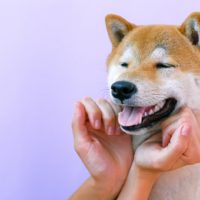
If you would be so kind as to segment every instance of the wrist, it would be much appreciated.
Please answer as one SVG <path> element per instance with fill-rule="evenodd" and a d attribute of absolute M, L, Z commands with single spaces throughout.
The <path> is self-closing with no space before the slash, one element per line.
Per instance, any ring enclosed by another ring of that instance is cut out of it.
<path fill-rule="evenodd" d="M 145 200 L 149 199 L 149 196 L 151 192 L 153 186 L 157 179 L 160 175 L 160 172 L 155 171 L 143 168 L 133 163 L 132 167 L 130 171 L 129 183 L 130 185 L 130 181 L 132 186 L 134 186 L 134 189 L 130 190 L 130 195 L 134 197 L 134 199 L 140 199 Z M 143 193 L 140 192 L 143 191 Z"/>
<path fill-rule="evenodd" d="M 159 177 L 160 173 L 155 173 L 148 170 L 144 169 L 139 166 L 138 166 L 133 162 L 131 169 L 130 169 L 128 177 L 124 186 L 122 189 L 118 198 L 118 200 L 121 200 L 128 199 L 126 200 L 133 199 L 147 200 L 149 196 L 153 186 L 158 177 Z"/>
<path fill-rule="evenodd" d="M 97 196 L 102 197 L 99 199 L 112 200 L 110 199 L 115 199 L 115 198 L 119 192 L 119 191 L 121 188 L 120 186 L 119 190 L 117 186 L 116 188 L 116 182 L 112 182 L 112 184 L 110 181 L 104 180 L 106 181 L 98 180 L 97 180 L 92 177 L 91 176 L 88 180 L 88 182 L 93 191 L 96 191 Z M 96 199 L 98 199 L 97 197 Z"/>
<path fill-rule="evenodd" d="M 147 169 L 137 165 L 138 164 L 133 163 L 133 165 L 131 169 L 131 173 L 133 177 L 134 176 L 136 179 L 147 182 L 150 186 L 151 184 L 153 185 L 159 176 L 160 176 L 161 172 L 153 170 Z"/>

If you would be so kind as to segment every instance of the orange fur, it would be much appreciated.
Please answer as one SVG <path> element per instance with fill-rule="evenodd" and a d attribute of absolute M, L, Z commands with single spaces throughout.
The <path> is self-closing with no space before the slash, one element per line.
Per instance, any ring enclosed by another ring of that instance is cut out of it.
<path fill-rule="evenodd" d="M 151 53 L 157 46 L 161 46 L 165 48 L 172 64 L 174 64 L 182 71 L 192 71 L 195 73 L 200 74 L 200 52 L 199 47 L 192 45 L 186 34 L 187 24 L 189 20 L 194 18 L 200 25 L 200 13 L 192 13 L 180 27 L 176 26 L 157 25 L 147 26 L 139 26 L 133 25 L 122 18 L 118 16 L 114 15 L 107 15 L 106 20 L 108 33 L 111 40 L 113 46 L 112 51 L 109 56 L 107 61 L 108 67 L 113 63 L 117 63 L 122 53 L 125 49 L 127 45 L 132 45 L 136 47 L 138 56 L 139 57 L 135 58 L 138 62 L 138 66 L 132 66 L 132 76 L 136 76 L 139 74 L 147 73 L 149 78 L 156 79 L 155 61 L 148 59 Z M 122 40 L 118 41 L 113 34 L 111 26 L 111 23 L 119 24 L 123 28 L 122 32 L 124 36 Z M 140 70 L 135 70 L 135 68 L 140 67 Z"/>

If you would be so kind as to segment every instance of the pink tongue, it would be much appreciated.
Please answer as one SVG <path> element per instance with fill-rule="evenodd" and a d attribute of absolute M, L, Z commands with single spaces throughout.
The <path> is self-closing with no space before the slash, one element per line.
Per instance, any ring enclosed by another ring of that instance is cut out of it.
<path fill-rule="evenodd" d="M 145 107 L 124 107 L 123 111 L 119 113 L 118 117 L 118 121 L 120 125 L 125 126 L 131 126 L 139 124 L 142 122 L 142 118 L 143 114 L 145 111 Z"/>

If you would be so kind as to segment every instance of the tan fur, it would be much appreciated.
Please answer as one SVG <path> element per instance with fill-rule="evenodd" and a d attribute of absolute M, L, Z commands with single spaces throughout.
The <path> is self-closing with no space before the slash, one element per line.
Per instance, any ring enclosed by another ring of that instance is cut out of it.
<path fill-rule="evenodd" d="M 190 43 L 183 35 L 179 32 L 177 27 L 167 26 L 147 26 L 143 27 L 138 27 L 131 31 L 128 36 L 124 39 L 123 43 L 127 43 L 126 42 L 134 44 L 140 51 L 140 58 L 138 58 L 141 64 L 144 60 L 148 58 L 149 53 L 159 44 L 160 44 L 167 48 L 169 54 L 172 60 L 176 60 L 176 63 L 179 67 L 181 64 L 181 68 L 183 71 L 186 70 L 191 69 L 199 71 L 199 64 L 200 60 L 199 55 L 199 51 L 194 47 Z M 118 59 L 118 57 L 124 49 L 124 45 L 120 44 L 119 46 L 113 48 L 108 60 L 108 67 L 110 63 Z"/>
<path fill-rule="evenodd" d="M 130 81 L 137 85 L 140 93 L 135 95 L 133 102 L 135 106 L 146 106 L 155 104 L 157 96 L 161 94 L 159 98 L 164 98 L 161 96 L 174 95 L 179 101 L 179 107 L 186 105 L 194 109 L 200 109 L 200 13 L 196 12 L 191 14 L 183 23 L 181 26 L 158 25 L 142 26 L 137 26 L 131 23 L 119 16 L 113 15 L 107 15 L 106 20 L 107 29 L 112 45 L 112 50 L 107 61 L 110 86 L 114 81 L 123 80 Z M 200 200 L 200 165 L 195 165 L 164 174 L 158 181 L 151 194 L 150 200 Z M 129 59 L 127 68 L 120 68 L 121 60 L 127 49 L 130 49 L 131 59 Z M 147 135 L 142 137 L 138 136 L 134 137 L 136 148 L 138 144 L 142 142 L 154 132 L 148 128 L 143 131 Z M 155 67 L 158 62 L 171 64 L 176 67 L 168 70 L 160 70 Z M 179 181 L 187 181 L 185 185 L 179 185 Z M 159 124 L 153 130 L 159 129 Z M 194 188 L 188 188 L 192 183 Z M 197 193 L 195 188 L 199 188 Z"/>

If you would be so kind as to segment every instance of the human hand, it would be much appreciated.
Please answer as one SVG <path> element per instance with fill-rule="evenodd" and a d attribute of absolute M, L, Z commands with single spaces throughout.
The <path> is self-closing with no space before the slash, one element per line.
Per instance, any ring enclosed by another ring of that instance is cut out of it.
<path fill-rule="evenodd" d="M 107 193 L 116 195 L 119 191 L 127 176 L 133 157 L 133 152 L 132 147 L 131 136 L 125 134 L 121 132 L 120 128 L 117 121 L 117 114 L 120 110 L 119 108 L 115 107 L 110 103 L 102 98 L 96 102 L 88 97 L 77 103 L 72 123 L 74 137 L 74 141 L 75 149 L 85 165 L 89 171 L 94 182 L 103 187 Z"/>
<path fill-rule="evenodd" d="M 154 183 L 161 173 L 167 171 L 179 168 L 183 166 L 200 162 L 200 111 L 193 111 L 188 108 L 183 108 L 180 112 L 169 118 L 164 121 L 161 125 L 162 130 L 162 134 L 157 134 L 148 139 L 142 144 L 138 147 L 136 151 L 134 156 L 134 160 L 132 165 L 126 182 L 119 195 L 119 200 L 127 199 L 148 199 L 152 187 Z"/>
<path fill-rule="evenodd" d="M 162 135 L 156 135 L 152 137 L 146 141 L 136 150 L 135 157 L 135 162 L 138 167 L 144 169 L 154 175 L 158 174 L 161 172 L 176 169 L 183 166 L 200 162 L 200 111 L 193 111 L 186 107 L 181 110 L 180 112 L 169 118 L 164 121 L 161 125 Z"/>

